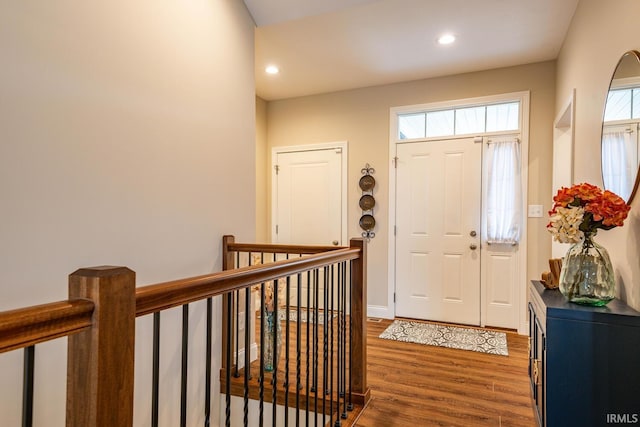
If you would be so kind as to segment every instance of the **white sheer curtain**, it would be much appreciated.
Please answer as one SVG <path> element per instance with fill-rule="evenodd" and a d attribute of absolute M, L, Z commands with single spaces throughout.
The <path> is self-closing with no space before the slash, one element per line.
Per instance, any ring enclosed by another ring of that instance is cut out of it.
<path fill-rule="evenodd" d="M 521 176 L 520 172 L 521 160 L 520 145 L 518 139 L 489 142 L 486 150 L 487 162 L 487 198 L 486 202 L 487 236 L 488 243 L 503 243 L 514 244 L 519 243 L 521 227 L 521 205 L 522 201 L 521 194 Z"/>
<path fill-rule="evenodd" d="M 634 185 L 635 171 L 637 167 L 637 160 L 636 133 L 625 127 L 610 127 L 604 129 L 602 141 L 602 169 L 604 185 L 605 189 L 613 192 L 625 200 L 628 200 Z"/>

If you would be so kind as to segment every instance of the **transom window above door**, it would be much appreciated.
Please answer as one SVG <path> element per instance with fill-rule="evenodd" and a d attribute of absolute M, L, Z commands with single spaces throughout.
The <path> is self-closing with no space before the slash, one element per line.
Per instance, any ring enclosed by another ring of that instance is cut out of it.
<path fill-rule="evenodd" d="M 398 133 L 397 138 L 401 140 L 440 137 L 519 130 L 519 117 L 520 101 L 494 104 L 459 107 L 441 110 L 413 112 L 404 114 L 398 114 Z"/>

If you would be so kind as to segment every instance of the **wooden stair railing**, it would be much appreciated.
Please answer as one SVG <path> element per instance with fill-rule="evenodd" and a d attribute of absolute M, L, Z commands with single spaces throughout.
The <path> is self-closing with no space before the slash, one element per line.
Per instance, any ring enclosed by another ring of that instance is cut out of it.
<path fill-rule="evenodd" d="M 0 312 L 0 353 L 21 348 L 31 348 L 36 344 L 68 335 L 66 426 L 94 426 L 99 427 L 131 425 L 133 417 L 133 384 L 135 301 L 135 273 L 125 267 L 97 267 L 79 270 L 69 276 L 69 300 L 8 311 Z M 23 417 L 29 420 L 27 424 L 31 423 L 31 414 L 23 408 Z M 115 369 L 124 375 L 113 375 Z"/>
<path fill-rule="evenodd" d="M 276 262 L 271 264 L 247 267 L 136 288 L 134 272 L 125 267 L 104 267 L 82 268 L 69 276 L 69 299 L 62 301 L 14 310 L 0 312 L 0 353 L 15 350 L 58 338 L 68 336 L 66 426 L 95 427 L 131 426 L 133 422 L 133 406 L 135 331 L 135 318 L 250 287 L 255 284 L 303 272 L 338 262 L 352 262 L 353 296 L 352 317 L 354 338 L 351 350 L 354 400 L 364 405 L 369 399 L 366 372 L 366 247 L 361 239 L 353 239 L 349 248 L 336 249 L 332 247 L 313 249 L 310 256 Z M 112 375 L 116 368 L 120 375 Z"/>
<path fill-rule="evenodd" d="M 228 370 L 224 356 L 221 372 L 221 393 L 244 398 L 244 412 L 246 418 L 249 399 L 259 401 L 259 421 L 263 416 L 263 401 L 272 403 L 277 399 L 278 404 L 284 407 L 284 417 L 286 426 L 288 408 L 316 408 L 316 403 L 321 400 L 320 414 L 331 413 L 331 408 L 343 401 L 340 417 L 329 416 L 330 421 L 336 419 L 338 426 L 341 418 L 348 426 L 354 415 L 361 410 L 370 398 L 366 377 L 366 268 L 366 246 L 361 239 L 351 240 L 351 248 L 360 248 L 360 258 L 353 259 L 348 270 L 352 280 L 346 280 L 351 302 L 346 332 L 349 337 L 348 359 L 340 361 L 344 364 L 348 362 L 348 385 L 342 387 L 348 389 L 348 401 L 339 397 L 345 393 L 337 394 L 341 386 L 337 382 L 332 386 L 325 383 L 322 391 L 327 390 L 327 396 L 317 390 L 302 387 L 308 379 L 303 366 L 300 370 L 300 351 L 308 353 L 302 355 L 304 365 L 309 357 L 308 327 L 305 334 L 303 327 L 303 344 L 300 346 L 300 322 L 291 321 L 284 315 L 291 309 L 308 316 L 309 310 L 300 305 L 300 300 L 289 300 L 289 291 L 300 293 L 300 276 L 297 285 L 289 283 L 289 279 L 296 281 L 296 277 L 288 276 L 273 284 L 271 289 L 282 287 L 287 296 L 278 306 L 282 317 L 283 348 L 278 367 L 277 387 L 273 387 L 274 377 L 271 373 L 264 373 L 260 363 L 263 357 L 261 341 L 257 348 L 259 353 L 255 362 L 251 362 L 245 349 L 249 348 L 248 329 L 240 330 L 239 323 L 249 324 L 249 317 L 244 305 L 249 303 L 249 296 L 238 292 L 225 295 L 223 306 L 224 355 L 228 355 L 227 342 L 236 356 L 234 366 L 232 357 Z M 235 243 L 233 236 L 226 236 L 223 240 L 223 270 L 231 270 L 243 265 L 273 263 L 280 259 L 338 250 L 335 246 L 308 246 Z M 335 358 L 333 330 L 340 327 L 335 320 L 329 331 L 333 336 L 320 351 L 320 356 L 313 359 L 321 362 Z M 244 346 L 238 346 L 234 339 L 243 332 L 245 339 Z M 340 370 L 340 362 L 336 368 L 332 362 L 320 372 L 326 373 L 327 368 Z M 310 279 L 303 280 L 302 290 L 308 292 Z M 257 286 L 257 294 L 261 294 L 265 283 Z M 258 334 L 260 319 L 260 315 L 256 320 L 256 334 Z M 238 352 L 244 352 L 245 359 L 237 359 Z M 286 386 L 289 381 L 298 382 L 300 390 L 293 384 Z M 323 286 L 329 285 L 334 288 L 330 278 Z M 239 312 L 244 312 L 246 318 L 238 318 Z M 327 373 L 328 377 L 338 372 L 334 371 Z M 320 311 L 326 313 L 329 307 L 325 307 Z M 287 363 L 290 348 L 291 362 Z M 335 317 L 334 306 L 330 310 Z M 229 375 L 234 369 L 235 375 Z M 334 266 L 340 271 L 340 266 Z"/>

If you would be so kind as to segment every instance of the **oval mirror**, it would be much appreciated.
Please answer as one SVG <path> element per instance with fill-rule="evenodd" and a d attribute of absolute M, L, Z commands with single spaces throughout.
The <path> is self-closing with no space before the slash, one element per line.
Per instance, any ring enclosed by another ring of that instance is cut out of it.
<path fill-rule="evenodd" d="M 640 54 L 636 51 L 628 51 L 620 59 L 613 74 L 605 104 L 601 139 L 602 167 L 602 172 L 604 188 L 615 193 L 630 203 L 638 188 L 639 151 L 640 99 Z"/>

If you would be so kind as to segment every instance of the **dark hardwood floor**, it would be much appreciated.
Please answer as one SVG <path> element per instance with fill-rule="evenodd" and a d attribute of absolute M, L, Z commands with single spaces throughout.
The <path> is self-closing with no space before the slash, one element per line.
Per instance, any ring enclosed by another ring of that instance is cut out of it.
<path fill-rule="evenodd" d="M 531 401 L 527 370 L 527 337 L 507 332 L 509 356 L 503 356 L 386 340 L 378 338 L 392 320 L 368 321 L 368 381 L 371 388 L 372 399 L 353 425 L 361 427 L 454 426 L 466 427 L 485 426 L 515 426 L 532 427 L 536 425 Z"/>

